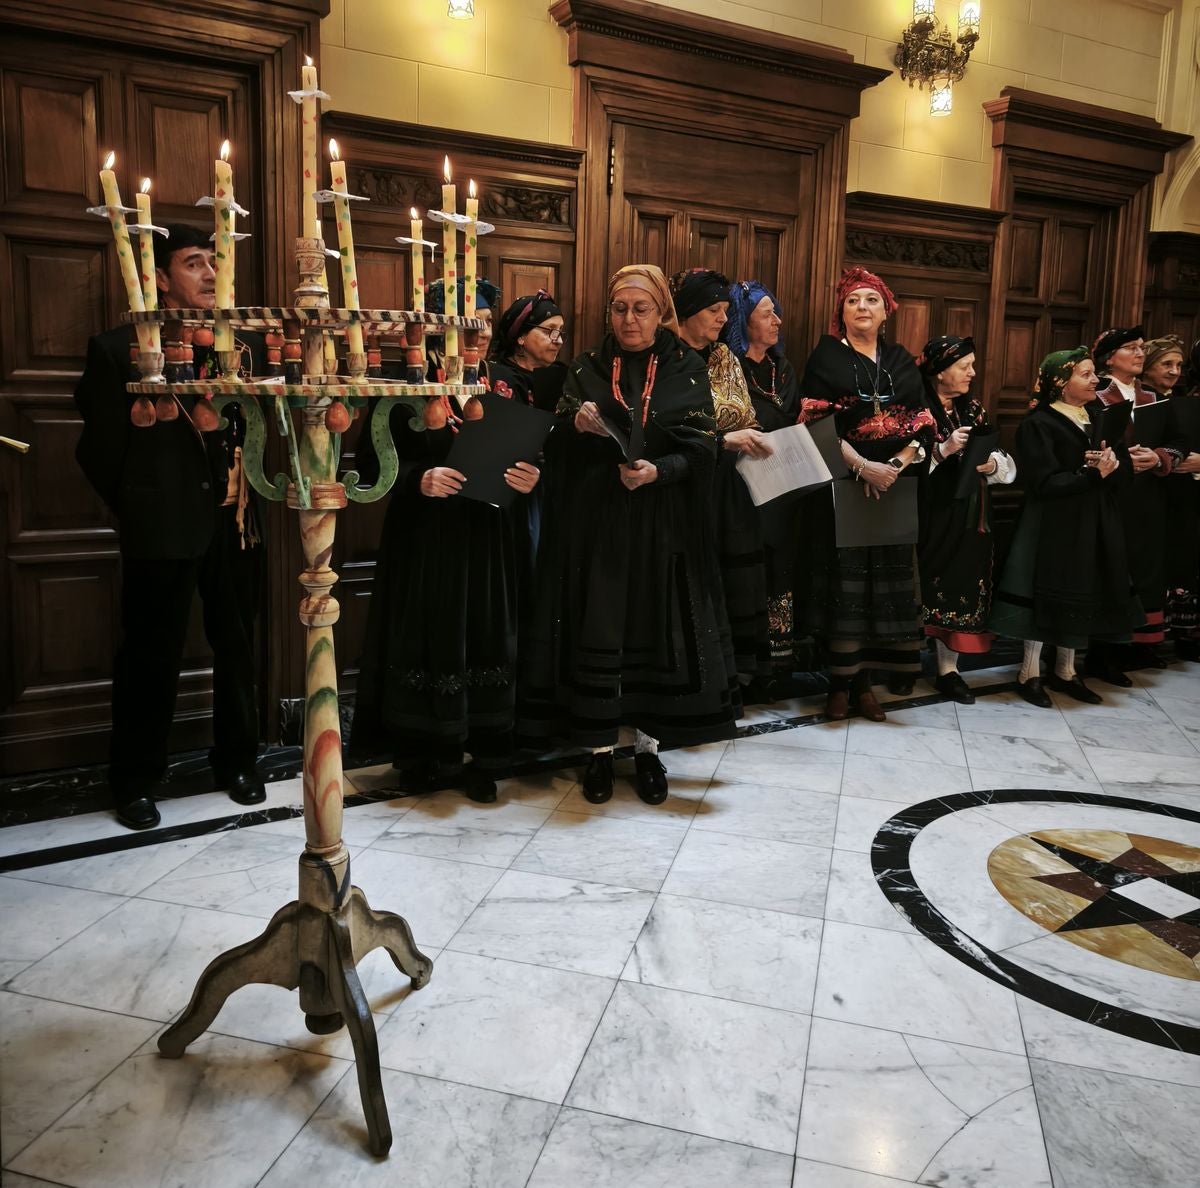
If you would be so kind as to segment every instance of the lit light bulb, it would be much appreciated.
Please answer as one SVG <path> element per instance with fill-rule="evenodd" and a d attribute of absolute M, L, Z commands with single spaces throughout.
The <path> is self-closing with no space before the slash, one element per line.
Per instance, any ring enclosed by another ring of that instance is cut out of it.
<path fill-rule="evenodd" d="M 914 0 L 913 7 L 913 16 L 914 20 L 920 20 L 927 17 L 933 17 L 935 14 L 935 0 Z"/>
<path fill-rule="evenodd" d="M 474 18 L 474 0 L 448 0 L 447 15 L 452 18 L 462 20 Z"/>
<path fill-rule="evenodd" d="M 958 27 L 958 34 L 960 38 L 970 34 L 978 36 L 980 31 L 981 5 L 978 0 L 964 0 L 960 5 Z"/>
<path fill-rule="evenodd" d="M 936 117 L 947 116 L 952 113 L 952 86 L 950 78 L 939 78 L 932 82 L 930 92 L 930 115 Z"/>

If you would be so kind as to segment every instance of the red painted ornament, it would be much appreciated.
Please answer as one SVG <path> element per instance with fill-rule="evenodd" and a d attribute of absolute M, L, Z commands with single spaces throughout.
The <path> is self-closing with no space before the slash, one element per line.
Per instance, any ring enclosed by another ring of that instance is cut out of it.
<path fill-rule="evenodd" d="M 342 402 L 334 402 L 327 410 L 325 416 L 325 425 L 328 431 L 335 433 L 344 433 L 349 427 L 352 420 L 349 411 Z"/>
<path fill-rule="evenodd" d="M 156 398 L 155 405 L 156 419 L 161 422 L 168 422 L 176 420 L 178 416 L 178 406 L 173 396 L 163 394 Z"/>
<path fill-rule="evenodd" d="M 211 397 L 206 396 L 198 399 L 192 413 L 192 420 L 195 428 L 201 432 L 209 432 L 217 429 L 219 422 L 219 417 L 211 402 Z"/>
<path fill-rule="evenodd" d="M 203 347 L 211 347 L 214 342 L 214 333 L 211 327 L 205 326 L 195 328 L 192 339 L 194 344 Z"/>
<path fill-rule="evenodd" d="M 444 428 L 447 422 L 447 414 L 444 402 L 440 397 L 427 400 L 424 415 L 426 427 L 433 430 Z"/>
<path fill-rule="evenodd" d="M 155 423 L 156 415 L 154 406 L 146 396 L 140 396 L 135 399 L 130 412 L 131 421 L 137 427 L 142 428 L 151 426 Z"/>
<path fill-rule="evenodd" d="M 478 397 L 472 396 L 467 401 L 463 410 L 463 416 L 464 420 L 471 421 L 482 419 L 484 415 L 484 409 L 482 403 Z"/>

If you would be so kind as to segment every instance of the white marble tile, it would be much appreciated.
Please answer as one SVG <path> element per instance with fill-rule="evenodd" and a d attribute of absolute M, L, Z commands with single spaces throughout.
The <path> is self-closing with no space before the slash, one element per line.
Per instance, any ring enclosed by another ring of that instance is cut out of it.
<path fill-rule="evenodd" d="M 645 820 L 610 819 L 559 810 L 555 812 L 513 863 L 514 869 L 572 879 L 580 879 L 651 891 L 657 890 L 670 867 L 686 830 L 676 824 L 653 824 Z"/>
<path fill-rule="evenodd" d="M 1200 749 L 1200 711 L 1195 702 L 1173 697 L 1160 696 L 1155 699 L 1156 703 L 1174 724 Z"/>
<path fill-rule="evenodd" d="M 748 784 L 758 786 L 775 786 L 831 793 L 838 791 L 842 767 L 842 756 L 840 752 L 774 745 L 770 742 L 752 738 L 730 743 L 713 779 L 728 784 Z"/>
<path fill-rule="evenodd" d="M 728 746 L 727 742 L 717 742 L 689 748 L 676 748 L 662 751 L 660 756 L 670 776 L 687 777 L 697 780 L 706 780 L 711 779 L 722 759 Z"/>
<path fill-rule="evenodd" d="M 792 1188 L 911 1188 L 911 1181 L 902 1181 L 810 1160 L 796 1158 Z"/>
<path fill-rule="evenodd" d="M 398 913 L 408 922 L 418 946 L 443 947 L 503 872 L 496 868 L 412 855 L 370 847 L 351 861 L 352 880 L 364 893 L 373 909 Z"/>
<path fill-rule="evenodd" d="M 621 978 L 625 980 L 805 1013 L 811 1010 L 821 933 L 820 921 L 795 915 L 661 894 L 643 928 Z"/>
<path fill-rule="evenodd" d="M 145 900 L 131 899 L 13 979 L 8 985 L 12 991 L 162 1021 L 170 1020 L 187 1003 L 201 971 L 219 954 L 258 935 L 263 922 L 248 917 Z"/>
<path fill-rule="evenodd" d="M 665 893 L 817 917 L 822 915 L 831 853 L 828 849 L 767 840 L 691 830 L 687 836 L 661 889 Z"/>
<path fill-rule="evenodd" d="M 1190 663 L 1185 665 L 1177 665 L 1161 670 L 1145 669 L 1130 674 L 1140 687 L 1147 689 L 1157 699 L 1159 695 L 1200 704 L 1200 665 Z"/>
<path fill-rule="evenodd" d="M 1099 704 L 1082 703 L 1069 696 L 1052 690 L 1047 691 L 1065 720 L 1071 724 L 1081 720 L 1086 720 L 1162 722 L 1165 714 L 1149 691 L 1141 688 L 1117 689 L 1097 681 L 1094 691 L 1101 694 L 1103 701 Z M 1044 712 L 1031 708 L 1031 712 Z"/>
<path fill-rule="evenodd" d="M 698 814 L 692 826 L 693 830 L 717 832 L 772 839 L 784 842 L 828 847 L 832 844 L 836 820 L 838 799 L 836 795 L 793 788 L 746 784 L 713 784 L 706 794 L 702 812 Z"/>
<path fill-rule="evenodd" d="M 1110 795 L 1123 798 L 1167 805 L 1195 810 L 1200 803 L 1200 783 L 1188 784 L 1175 784 L 1168 786 L 1140 783 L 1106 782 L 1103 786 L 1103 791 Z"/>
<path fill-rule="evenodd" d="M 119 907 L 124 900 L 120 896 L 31 882 L 17 877 L 0 877 L 0 984 L 52 951 L 59 945 Z"/>
<path fill-rule="evenodd" d="M 209 1030 L 224 1035 L 307 1051 L 350 1061 L 354 1061 L 353 1042 L 346 1028 L 327 1035 L 315 1035 L 306 1028 L 297 991 L 269 985 L 251 984 L 240 988 L 228 998 Z M 390 957 L 382 950 L 375 950 L 362 958 L 355 967 L 371 1008 L 377 1034 L 391 1014 L 412 994 L 410 979 L 396 968 Z M 425 947 L 420 950 L 427 957 L 436 962 L 440 950 Z"/>
<path fill-rule="evenodd" d="M 342 839 L 349 846 L 359 847 L 369 845 L 411 810 L 413 803 L 412 799 L 395 799 L 344 808 L 343 818 Z M 283 836 L 292 839 L 297 857 L 303 848 L 305 837 L 305 823 L 303 815 L 289 819 L 244 827 L 255 833 L 271 836 Z"/>
<path fill-rule="evenodd" d="M 922 936 L 827 921 L 825 927 L 813 1014 L 821 1017 L 902 1031 L 908 1034 L 1018 1053 L 1025 1051 L 1013 993 L 966 966 Z"/>
<path fill-rule="evenodd" d="M 978 769 L 1004 771 L 1033 775 L 1046 775 L 1090 781 L 1095 778 L 1083 752 L 1073 738 L 1065 741 L 1034 739 L 1013 735 L 990 734 L 963 730 L 962 739 L 973 772 Z"/>
<path fill-rule="evenodd" d="M 118 822 L 114 814 L 108 810 L 0 828 L 0 856 L 30 853 L 107 838 L 128 836 L 129 830 Z"/>
<path fill-rule="evenodd" d="M 1024 1056 L 906 1036 L 895 1032 L 813 1019 L 797 1151 L 800 1156 L 900 1179 L 966 1187 L 992 1177 L 995 1184 L 1050 1188 L 1030 1082 L 1029 1066 Z"/>
<path fill-rule="evenodd" d="M 821 721 L 793 727 L 739 740 L 747 743 L 757 740 L 773 746 L 791 746 L 803 749 L 822 750 L 838 753 L 844 753 L 848 731 L 848 722 Z"/>
<path fill-rule="evenodd" d="M 347 769 L 343 772 L 346 784 L 355 791 L 361 793 L 375 793 L 383 791 L 399 791 L 400 775 L 389 761 L 377 764 Z"/>
<path fill-rule="evenodd" d="M 170 1184 L 199 1188 L 252 1188 L 350 1066 L 345 1063 L 310 1054 L 206 1034 L 179 1060 L 162 1059 L 150 1044 L 124 1062 L 14 1161 L 16 1170 L 69 1184 L 100 1188 L 138 1188 Z"/>
<path fill-rule="evenodd" d="M 58 1185 L 54 1185 L 51 1181 L 25 1176 L 4 1168 L 0 1173 L 0 1188 L 62 1188 Z"/>
<path fill-rule="evenodd" d="M 792 1160 L 786 1155 L 573 1109 L 563 1109 L 528 1183 L 528 1188 L 564 1188 L 568 1185 L 584 1185 L 588 1188 L 680 1188 L 683 1183 L 692 1188 L 789 1188 Z"/>
<path fill-rule="evenodd" d="M 574 1081 L 567 1105 L 789 1154 L 794 1148 L 809 1022 L 807 1016 L 622 981 L 617 988 Z"/>
<path fill-rule="evenodd" d="M 435 795 L 418 798 L 411 802 L 410 812 L 392 824 L 396 831 L 419 825 L 466 826 L 504 831 L 522 831 L 530 835 L 541 827 L 552 813 L 549 808 L 528 805 L 516 800 L 500 799 L 490 805 L 473 802 L 457 794 L 443 792 Z"/>
<path fill-rule="evenodd" d="M 510 870 L 495 884 L 455 936 L 450 945 L 452 950 L 610 977 L 619 976 L 655 898 L 651 892 Z"/>
<path fill-rule="evenodd" d="M 633 781 L 634 770 L 632 760 L 618 760 L 615 767 L 614 796 L 602 805 L 588 802 L 577 787 L 563 802 L 561 807 L 564 811 L 614 819 L 642 820 L 652 824 L 668 824 L 686 828 L 702 808 L 705 794 L 711 783 L 711 777 L 678 773 L 671 768 L 670 756 L 679 752 L 664 752 L 662 757 L 668 771 L 668 798 L 660 805 L 648 805 L 637 796 Z"/>
<path fill-rule="evenodd" d="M 350 1075 L 341 1082 L 260 1183 L 260 1188 L 289 1188 L 311 1182 L 319 1168 L 322 1179 L 341 1188 L 498 1188 L 523 1188 L 556 1116 L 556 1107 L 540 1102 L 385 1069 L 381 1079 L 394 1135 L 390 1158 L 382 1160 L 369 1155 L 357 1137 L 364 1124 L 356 1080 Z"/>
<path fill-rule="evenodd" d="M 225 834 L 212 834 L 184 840 L 160 843 L 98 856 L 68 860 L 14 872 L 14 876 L 22 879 L 126 896 L 135 895 L 191 858 L 201 853 Z"/>
<path fill-rule="evenodd" d="M 825 919 L 846 923 L 858 924 L 904 932 L 914 932 L 913 927 L 885 896 L 875 879 L 869 854 L 845 850 L 835 850 L 833 854 L 825 913 Z"/>
<path fill-rule="evenodd" d="M 431 982 L 397 1009 L 380 1033 L 380 1058 L 383 1066 L 561 1104 L 613 988 L 613 980 L 537 966 L 447 951 L 440 957 Z"/>
<path fill-rule="evenodd" d="M 391 823 L 385 832 L 375 840 L 375 848 L 506 868 L 549 816 L 551 810 L 531 807 L 507 800 L 488 805 L 478 804 L 460 798 L 453 800 L 440 796 L 418 800 L 402 818 Z"/>
<path fill-rule="evenodd" d="M 847 756 L 857 754 L 966 767 L 962 742 L 956 729 L 941 729 L 911 725 L 898 720 L 890 720 L 880 723 L 870 722 L 863 719 L 855 719 L 850 722 Z"/>
<path fill-rule="evenodd" d="M 926 705 L 914 706 L 903 709 L 891 709 L 887 711 L 889 721 L 914 726 L 938 729 L 957 730 L 959 726 L 955 711 L 955 703 L 948 701 L 938 701 Z M 918 684 L 918 693 L 922 692 L 922 686 Z"/>
<path fill-rule="evenodd" d="M 497 781 L 498 799 L 532 808 L 553 810 L 569 797 L 577 786 L 582 768 L 567 767 L 538 773 L 511 777 Z"/>
<path fill-rule="evenodd" d="M 158 1030 L 153 1021 L 110 1014 L 23 995 L 0 993 L 0 1149 L 9 1161 Z"/>
<path fill-rule="evenodd" d="M 1072 733 L 1090 757 L 1098 748 L 1127 751 L 1150 752 L 1160 756 L 1172 756 L 1185 758 L 1195 765 L 1194 771 L 1200 768 L 1200 754 L 1181 730 L 1164 716 L 1162 722 L 1156 723 L 1118 719 L 1114 720 L 1094 719 L 1072 720 L 1071 725 Z"/>
<path fill-rule="evenodd" d="M 297 897 L 299 848 L 291 838 L 265 834 L 252 828 L 221 835 L 208 847 L 141 891 L 143 898 L 226 911 L 267 920 L 282 906 Z"/>
<path fill-rule="evenodd" d="M 970 771 L 972 788 L 978 791 L 1001 789 L 1039 789 L 1099 793 L 1104 790 L 1089 769 L 1086 775 L 1073 770 L 1057 774 L 989 768 L 972 764 Z"/>
<path fill-rule="evenodd" d="M 964 731 L 1052 741 L 1071 741 L 1072 735 L 1067 721 L 1059 711 L 1031 706 L 1016 693 L 1000 693 L 978 699 L 974 705 L 960 705 L 956 707 L 959 728 Z"/>
<path fill-rule="evenodd" d="M 970 775 L 966 767 L 904 759 L 896 759 L 850 753 L 846 758 L 841 789 L 842 795 L 912 804 L 939 796 L 971 790 Z"/>
<path fill-rule="evenodd" d="M 1084 948 L 1052 933 L 1004 949 L 1002 955 L 1014 963 L 1054 983 L 1105 1003 L 1194 1027 L 1200 1027 L 1200 998 L 1194 981 L 1173 977 L 1122 962 Z"/>
<path fill-rule="evenodd" d="M 1124 1075 L 1142 1077 L 1200 1088 L 1200 1056 L 1134 1039 L 1079 1020 L 1024 997 L 1018 997 L 1018 1006 L 1029 1057 L 1086 1067 Z"/>
<path fill-rule="evenodd" d="M 1031 800 L 1009 803 L 998 803 L 980 806 L 970 810 L 972 815 L 993 823 L 994 827 L 1016 834 L 1063 828 L 1117 830 L 1165 838 L 1200 847 L 1200 823 L 1178 818 L 1172 818 L 1134 808 Z"/>
<path fill-rule="evenodd" d="M 1047 1150 L 1056 1188 L 1173 1188 L 1194 1182 L 1196 1177 L 1196 1118 L 1200 1112 L 1200 1089 L 1033 1059 L 1031 1067 L 1043 1121 Z"/>
<path fill-rule="evenodd" d="M 834 845 L 836 849 L 846 850 L 869 854 L 879 828 L 888 820 L 903 810 L 904 805 L 898 802 L 861 798 L 844 795 L 840 798 Z"/>
<path fill-rule="evenodd" d="M 1088 748 L 1087 756 L 1098 779 L 1104 784 L 1119 783 L 1154 785 L 1158 787 L 1178 785 L 1193 786 L 1200 780 L 1200 762 L 1197 758 L 1130 750 L 1110 750 L 1099 748 Z"/>
<path fill-rule="evenodd" d="M 249 811 L 277 807 L 303 807 L 302 778 L 296 777 L 265 783 L 266 800 L 250 809 L 231 800 L 226 791 L 220 790 L 178 797 L 163 797 L 157 801 L 164 828 L 204 821 L 213 821 L 240 815 Z"/>

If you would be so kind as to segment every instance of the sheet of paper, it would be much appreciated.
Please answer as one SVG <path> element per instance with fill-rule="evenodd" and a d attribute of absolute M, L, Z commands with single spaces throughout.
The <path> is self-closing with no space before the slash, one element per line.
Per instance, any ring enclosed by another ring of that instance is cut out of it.
<path fill-rule="evenodd" d="M 755 505 L 760 506 L 787 493 L 820 487 L 832 481 L 833 476 L 807 426 L 798 424 L 764 435 L 772 448 L 772 453 L 764 458 L 753 458 L 747 455 L 740 456 L 736 464 Z"/>

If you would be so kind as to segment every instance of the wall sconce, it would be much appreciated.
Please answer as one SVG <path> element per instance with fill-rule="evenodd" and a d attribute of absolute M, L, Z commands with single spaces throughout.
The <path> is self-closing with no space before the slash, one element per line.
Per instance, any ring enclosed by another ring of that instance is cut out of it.
<path fill-rule="evenodd" d="M 451 18 L 463 20 L 474 18 L 474 0 L 448 0 L 447 15 Z"/>
<path fill-rule="evenodd" d="M 952 110 L 952 83 L 962 80 L 971 54 L 979 38 L 981 13 L 980 0 L 962 0 L 959 10 L 957 38 L 952 38 L 950 28 L 939 23 L 935 10 L 935 0 L 914 0 L 912 21 L 902 34 L 894 59 L 902 78 L 922 89 L 929 84 L 931 93 L 930 115 L 947 116 Z"/>

